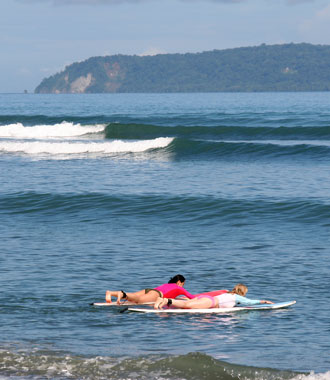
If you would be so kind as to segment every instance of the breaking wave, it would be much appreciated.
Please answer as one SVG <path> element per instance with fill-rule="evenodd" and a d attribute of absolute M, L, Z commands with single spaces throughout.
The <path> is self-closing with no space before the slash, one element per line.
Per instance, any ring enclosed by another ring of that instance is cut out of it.
<path fill-rule="evenodd" d="M 60 138 L 73 137 L 80 137 L 86 135 L 94 134 L 98 134 L 104 131 L 105 127 L 104 125 L 96 125 L 82 126 L 80 123 L 76 124 L 69 122 L 62 122 L 62 123 L 51 125 L 43 125 L 25 126 L 20 123 L 5 125 L 0 127 L 0 138 L 30 139 Z"/>
<path fill-rule="evenodd" d="M 49 156 L 57 158 L 76 158 L 108 156 L 123 153 L 138 153 L 158 149 L 170 159 L 229 159 L 233 160 L 293 158 L 304 159 L 330 160 L 330 127 L 204 127 L 172 127 L 138 124 L 81 125 L 81 123 L 63 122 L 59 124 L 26 126 L 20 123 L 0 126 L 0 152 L 4 153 Z"/>
<path fill-rule="evenodd" d="M 71 156 L 84 155 L 108 156 L 120 153 L 135 153 L 144 152 L 149 150 L 163 148 L 167 146 L 172 142 L 173 138 L 158 138 L 153 140 L 137 141 L 133 142 L 116 140 L 111 142 L 58 142 L 32 141 L 26 142 L 0 141 L 0 152 L 13 153 L 23 153 L 29 155 L 46 155 L 74 158 Z"/>

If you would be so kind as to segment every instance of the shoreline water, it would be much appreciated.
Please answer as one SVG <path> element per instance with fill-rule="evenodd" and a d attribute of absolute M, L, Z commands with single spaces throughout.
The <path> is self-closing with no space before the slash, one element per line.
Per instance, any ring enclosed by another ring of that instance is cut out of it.
<path fill-rule="evenodd" d="M 117 358 L 113 357 L 85 357 L 44 350 L 33 350 L 33 352 L 26 352 L 21 349 L 16 352 L 2 349 L 0 353 L 1 362 L 6 364 L 1 367 L 1 378 L 13 378 L 28 378 L 34 379 L 43 378 L 51 378 L 72 379 L 85 378 L 102 379 L 106 378 L 121 379 L 208 379 L 234 380 L 243 378 L 248 379 L 265 379 L 326 380 L 330 373 L 320 373 L 300 372 L 282 369 L 260 368 L 233 364 L 202 353 L 195 352 L 184 355 L 153 355 L 138 357 Z"/>

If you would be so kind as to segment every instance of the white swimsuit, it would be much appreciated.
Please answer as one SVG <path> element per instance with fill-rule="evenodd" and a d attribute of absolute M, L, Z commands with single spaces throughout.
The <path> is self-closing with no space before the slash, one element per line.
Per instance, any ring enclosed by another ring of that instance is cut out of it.
<path fill-rule="evenodd" d="M 216 298 L 218 299 L 219 304 L 219 308 L 230 308 L 235 306 L 236 304 L 236 295 L 234 294 L 229 293 L 225 293 L 215 297 Z"/>
<path fill-rule="evenodd" d="M 248 305 L 252 305 L 259 304 L 261 300 L 257 300 L 249 299 L 248 298 L 235 294 L 229 293 L 225 293 L 218 296 L 213 297 L 217 298 L 219 303 L 219 308 L 229 308 L 233 307 L 238 304 Z"/>

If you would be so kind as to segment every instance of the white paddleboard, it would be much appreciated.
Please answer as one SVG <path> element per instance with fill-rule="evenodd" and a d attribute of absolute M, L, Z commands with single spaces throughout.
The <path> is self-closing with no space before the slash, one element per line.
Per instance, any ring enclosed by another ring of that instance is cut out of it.
<path fill-rule="evenodd" d="M 158 314 L 163 313 L 168 313 L 181 314 L 185 313 L 190 314 L 224 314 L 228 313 L 244 311 L 267 310 L 272 310 L 277 309 L 286 308 L 296 303 L 296 301 L 289 301 L 285 302 L 270 304 L 262 304 L 251 306 L 238 307 L 228 308 L 221 308 L 199 309 L 185 309 L 173 308 L 161 309 L 139 308 L 128 308 L 128 311 L 132 312 L 147 313 L 154 313 Z"/>
<path fill-rule="evenodd" d="M 134 306 L 148 305 L 152 305 L 155 303 L 153 302 L 149 302 L 140 304 L 132 303 L 134 302 L 125 301 L 119 304 L 118 304 L 115 302 L 107 303 L 109 302 L 98 302 L 92 303 L 89 305 L 94 306 Z"/>

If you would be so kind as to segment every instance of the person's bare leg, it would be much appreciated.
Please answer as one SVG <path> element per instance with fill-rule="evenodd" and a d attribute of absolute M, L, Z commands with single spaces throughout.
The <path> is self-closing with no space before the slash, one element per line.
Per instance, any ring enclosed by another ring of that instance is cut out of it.
<path fill-rule="evenodd" d="M 154 308 L 157 309 L 161 309 L 165 306 L 167 305 L 168 301 L 168 299 L 166 298 L 158 297 L 154 304 Z"/>
<path fill-rule="evenodd" d="M 123 291 L 118 291 L 117 294 L 117 299 L 116 303 L 118 304 L 122 303 L 120 302 L 121 300 L 124 296 L 124 295 Z M 125 300 L 127 297 L 128 296 L 125 296 Z"/>
<path fill-rule="evenodd" d="M 141 291 L 134 293 L 127 293 L 127 300 L 131 302 L 133 302 L 139 304 L 150 302 L 155 302 L 157 299 L 159 295 L 158 292 L 152 291 L 150 291 L 146 294 L 144 290 L 141 290 Z"/>
<path fill-rule="evenodd" d="M 116 303 L 119 304 L 120 304 L 122 299 L 123 299 L 123 295 L 124 295 L 122 290 L 118 291 L 113 291 L 107 290 L 106 293 L 106 302 L 112 303 L 111 302 L 111 297 L 115 297 L 117 298 Z M 124 299 L 129 301 L 139 303 L 134 300 L 136 299 L 140 299 L 138 298 L 146 293 L 144 292 L 146 291 L 142 290 L 134 293 L 126 293 L 126 297 Z M 129 297 L 130 295 L 130 299 Z"/>
<path fill-rule="evenodd" d="M 106 293 L 105 297 L 106 301 L 106 302 L 111 303 L 112 301 L 111 297 L 113 297 L 111 296 L 117 297 L 118 291 L 113 291 L 107 290 Z"/>
<path fill-rule="evenodd" d="M 198 298 L 200 299 L 195 298 L 197 299 L 188 300 L 188 301 L 184 300 L 180 300 L 172 299 L 172 305 L 177 308 L 190 309 L 207 309 L 212 307 L 212 300 L 209 298 Z M 159 309 L 167 305 L 168 301 L 168 299 L 159 297 L 156 301 L 154 305 L 154 309 Z"/>
<path fill-rule="evenodd" d="M 187 300 L 189 301 L 172 300 L 172 305 L 176 307 L 182 307 L 188 309 L 207 309 L 212 307 L 213 303 L 211 299 L 209 298 L 194 298 L 196 299 Z M 179 306 L 182 302 L 184 303 L 183 306 Z"/>
<path fill-rule="evenodd" d="M 112 297 L 116 297 L 117 298 L 116 303 L 119 304 L 120 304 L 120 302 L 123 297 L 123 292 L 122 290 L 118 291 L 113 291 L 107 290 L 106 293 L 106 298 L 105 296 L 106 302 L 112 303 Z M 136 293 L 136 294 L 140 294 L 138 293 L 144 294 L 144 291 L 141 291 Z M 129 294 L 133 294 L 135 293 L 131 293 Z M 125 299 L 127 299 L 126 296 Z"/>
<path fill-rule="evenodd" d="M 149 302 L 155 302 L 160 294 L 157 292 L 152 290 L 150 291 L 146 294 L 144 289 L 137 292 L 130 293 L 126 293 L 126 297 L 124 299 L 130 302 L 139 304 Z M 107 290 L 106 293 L 106 302 L 107 302 L 111 303 L 112 301 L 111 297 L 116 297 L 117 299 L 117 304 L 120 304 L 122 299 L 123 299 L 123 292 L 122 290 L 118 291 L 113 291 Z"/>

